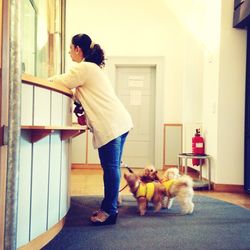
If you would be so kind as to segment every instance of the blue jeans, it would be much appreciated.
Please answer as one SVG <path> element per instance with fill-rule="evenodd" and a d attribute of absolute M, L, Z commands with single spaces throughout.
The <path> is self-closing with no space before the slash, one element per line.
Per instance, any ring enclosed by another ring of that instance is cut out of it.
<path fill-rule="evenodd" d="M 98 149 L 99 156 L 102 168 L 103 168 L 104 193 L 104 197 L 101 205 L 101 209 L 110 215 L 116 214 L 118 211 L 117 206 L 120 184 L 120 180 L 121 174 L 120 167 L 123 148 L 128 132 L 127 132 L 106 144 Z"/>

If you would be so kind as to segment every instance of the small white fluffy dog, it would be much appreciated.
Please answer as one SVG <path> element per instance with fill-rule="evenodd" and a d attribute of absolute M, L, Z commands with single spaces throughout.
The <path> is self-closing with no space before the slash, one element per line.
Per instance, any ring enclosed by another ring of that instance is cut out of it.
<path fill-rule="evenodd" d="M 179 178 L 180 176 L 178 168 L 172 167 L 173 168 L 169 168 L 164 172 L 163 177 L 164 178 L 168 180 L 175 179 Z"/>
<path fill-rule="evenodd" d="M 193 186 L 193 181 L 191 177 L 186 175 L 182 176 L 179 175 L 179 170 L 176 168 L 170 168 L 165 171 L 165 172 L 163 176 L 163 179 L 161 179 L 161 183 L 165 186 L 167 195 L 168 196 L 164 197 L 163 204 L 163 208 L 171 208 L 174 199 L 175 197 L 180 206 L 183 214 L 190 214 L 192 213 L 194 208 L 194 204 L 192 201 L 194 195 Z"/>

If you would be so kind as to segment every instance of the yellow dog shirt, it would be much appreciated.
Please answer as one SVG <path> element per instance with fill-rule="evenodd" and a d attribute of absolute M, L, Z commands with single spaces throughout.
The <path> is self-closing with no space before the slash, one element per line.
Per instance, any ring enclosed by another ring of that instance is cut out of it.
<path fill-rule="evenodd" d="M 167 191 L 169 190 L 172 185 L 175 181 L 175 179 L 170 179 L 172 180 L 166 180 L 161 182 L 165 187 Z"/>
<path fill-rule="evenodd" d="M 139 187 L 135 195 L 136 198 L 142 197 L 146 197 L 146 198 L 149 202 L 152 198 L 154 193 L 154 189 L 155 189 L 154 183 L 150 182 L 152 183 L 143 184 L 145 183 L 140 183 Z"/>

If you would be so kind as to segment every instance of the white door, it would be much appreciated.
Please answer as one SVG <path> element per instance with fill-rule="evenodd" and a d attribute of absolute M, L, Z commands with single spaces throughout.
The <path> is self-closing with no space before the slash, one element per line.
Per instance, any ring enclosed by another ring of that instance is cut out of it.
<path fill-rule="evenodd" d="M 120 66 L 122 65 L 116 67 L 116 76 L 115 87 L 117 94 L 130 113 L 132 117 L 134 125 L 134 129 L 130 133 L 126 142 L 122 159 L 127 165 L 134 167 L 140 167 L 142 168 L 149 164 L 155 164 L 155 81 L 156 73 L 155 66 Z"/>

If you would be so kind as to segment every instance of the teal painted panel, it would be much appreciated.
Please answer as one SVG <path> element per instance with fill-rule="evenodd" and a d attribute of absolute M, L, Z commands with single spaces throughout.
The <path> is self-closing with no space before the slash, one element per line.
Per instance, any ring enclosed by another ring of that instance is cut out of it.
<path fill-rule="evenodd" d="M 28 141 L 30 141 L 30 131 L 21 131 L 20 150 L 20 155 L 19 178 L 18 202 L 17 228 L 17 247 L 23 246 L 29 242 L 30 220 L 30 205 L 31 183 L 31 174 L 32 152 L 32 144 Z"/>
<path fill-rule="evenodd" d="M 33 123 L 33 88 L 35 88 L 31 85 L 25 84 L 21 84 L 21 125 L 32 125 Z"/>
<path fill-rule="evenodd" d="M 51 92 L 50 90 L 39 87 L 34 87 L 34 125 L 50 125 L 51 101 Z"/>
<path fill-rule="evenodd" d="M 59 93 L 52 91 L 51 94 L 51 125 L 58 126 L 62 126 L 62 114 L 63 110 L 62 101 L 62 97 L 63 95 Z"/>
<path fill-rule="evenodd" d="M 60 184 L 61 152 L 61 144 L 60 133 L 59 131 L 51 135 L 51 139 L 50 158 L 49 179 L 49 188 L 48 219 L 48 229 L 52 227 L 54 225 L 59 221 L 60 197 Z"/>
<path fill-rule="evenodd" d="M 62 115 L 63 113 L 62 120 L 62 125 L 65 126 L 71 126 L 72 124 L 72 99 L 67 96 L 63 95 L 63 108 Z"/>
<path fill-rule="evenodd" d="M 60 219 L 62 219 L 66 214 L 69 208 L 69 197 L 70 199 L 69 190 L 69 169 L 70 165 L 69 160 L 69 141 L 62 141 L 62 151 L 61 160 L 62 158 L 61 165 L 61 181 L 60 200 Z"/>
<path fill-rule="evenodd" d="M 33 144 L 33 158 L 32 165 L 33 163 L 32 176 L 32 184 L 31 207 L 31 236 L 30 240 L 32 240 L 36 237 L 43 233 L 47 230 L 47 220 L 48 198 L 48 183 L 49 149 L 49 135 L 41 140 Z"/>

